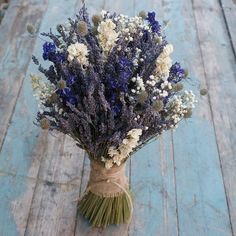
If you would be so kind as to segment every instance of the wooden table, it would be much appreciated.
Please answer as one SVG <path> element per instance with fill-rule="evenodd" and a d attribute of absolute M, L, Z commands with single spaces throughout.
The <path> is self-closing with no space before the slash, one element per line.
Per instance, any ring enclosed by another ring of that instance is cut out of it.
<path fill-rule="evenodd" d="M 69 137 L 62 135 L 43 132 L 33 125 L 38 102 L 33 98 L 29 77 L 30 73 L 37 73 L 37 69 L 31 62 L 31 54 L 41 55 L 41 46 L 43 42 L 39 37 L 30 37 L 26 31 L 26 24 L 39 25 L 39 32 L 48 31 L 49 27 L 63 22 L 68 17 L 74 15 L 81 5 L 79 0 L 12 0 L 0 27 L 0 195 L 0 236 L 32 235 L 59 236 L 83 235 L 152 236 L 225 236 L 236 235 L 236 75 L 235 57 L 236 41 L 236 7 L 232 0 L 87 0 L 87 7 L 91 13 L 105 9 L 133 15 L 142 10 L 157 11 L 159 19 L 171 22 L 166 30 L 167 38 L 175 47 L 174 58 L 189 69 L 192 79 L 187 85 L 197 93 L 199 102 L 192 119 L 182 123 L 175 133 L 168 132 L 156 141 L 151 143 L 133 156 L 127 167 L 130 184 L 135 196 L 133 220 L 129 226 L 125 225 L 119 227 L 113 226 L 105 230 L 90 228 L 88 223 L 80 217 L 76 219 L 76 199 L 83 193 L 88 179 L 89 163 L 82 150 L 78 149 Z M 208 87 L 209 95 L 201 98 L 198 89 L 203 87 Z"/>

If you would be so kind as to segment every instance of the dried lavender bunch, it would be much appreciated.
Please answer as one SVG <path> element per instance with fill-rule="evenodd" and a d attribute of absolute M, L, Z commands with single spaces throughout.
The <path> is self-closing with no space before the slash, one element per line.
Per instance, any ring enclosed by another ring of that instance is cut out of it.
<path fill-rule="evenodd" d="M 177 62 L 173 64 L 170 56 L 173 51 L 173 46 L 167 42 L 160 24 L 155 18 L 155 12 L 150 12 L 146 15 L 143 11 L 139 16 L 132 17 L 103 11 L 99 14 L 93 16 L 91 24 L 85 5 L 83 6 L 76 18 L 57 26 L 57 33 L 41 33 L 50 39 L 43 44 L 43 59 L 50 62 L 49 68 L 45 69 L 39 63 L 38 59 L 33 56 L 33 60 L 42 74 L 47 78 L 47 82 L 37 75 L 31 75 L 33 89 L 37 91 L 35 95 L 39 101 L 39 111 L 37 115 L 37 123 L 43 128 L 62 132 L 70 136 L 77 142 L 78 146 L 86 150 L 90 158 L 101 162 L 108 169 L 116 165 L 121 165 L 133 152 L 141 147 L 154 137 L 161 135 L 163 131 L 176 128 L 178 123 L 183 119 L 191 116 L 195 101 L 195 95 L 190 91 L 183 90 L 182 82 L 188 78 L 186 71 Z"/>

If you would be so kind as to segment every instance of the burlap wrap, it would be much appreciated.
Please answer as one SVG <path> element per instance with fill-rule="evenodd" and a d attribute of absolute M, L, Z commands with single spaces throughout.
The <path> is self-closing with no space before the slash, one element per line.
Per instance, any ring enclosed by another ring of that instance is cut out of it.
<path fill-rule="evenodd" d="M 108 169 L 104 168 L 104 166 L 95 161 L 91 161 L 90 163 L 91 169 L 90 174 L 90 178 L 88 184 L 89 191 L 90 191 L 95 194 L 104 197 L 115 197 L 124 194 L 124 189 L 128 190 L 128 183 L 127 179 L 125 175 L 125 163 L 120 166 L 114 166 L 110 169 Z"/>

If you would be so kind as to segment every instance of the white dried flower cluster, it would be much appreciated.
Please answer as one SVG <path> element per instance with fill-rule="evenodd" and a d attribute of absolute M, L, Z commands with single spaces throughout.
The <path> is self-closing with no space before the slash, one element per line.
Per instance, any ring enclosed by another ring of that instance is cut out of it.
<path fill-rule="evenodd" d="M 113 19 L 117 22 L 117 26 L 123 37 L 125 37 L 125 40 L 129 41 L 133 41 L 133 39 L 132 35 L 138 31 L 136 30 L 139 30 L 141 34 L 139 35 L 141 36 L 143 35 L 142 30 L 146 30 L 150 32 L 151 32 L 151 29 L 149 25 L 144 21 L 142 17 L 137 16 L 133 17 L 129 17 L 126 15 L 121 14 L 116 17 Z"/>
<path fill-rule="evenodd" d="M 188 108 L 193 109 L 191 108 L 195 108 L 195 103 L 197 102 L 195 94 L 191 91 L 193 90 L 188 91 L 186 89 L 181 97 L 185 106 Z"/>
<path fill-rule="evenodd" d="M 172 65 L 172 61 L 170 57 L 170 55 L 173 51 L 173 46 L 171 44 L 167 44 L 164 48 L 162 53 L 159 56 L 156 61 L 156 68 L 155 70 L 157 78 L 165 81 L 166 80 L 167 80 L 169 76 L 169 72 L 170 68 Z"/>
<path fill-rule="evenodd" d="M 98 37 L 100 44 L 101 45 L 103 50 L 105 53 L 109 53 L 114 46 L 116 45 L 116 41 L 118 40 L 118 35 L 119 35 L 115 30 L 116 26 L 112 21 L 111 19 L 106 19 L 106 20 L 101 22 L 98 27 L 97 29 L 98 33 Z"/>
<path fill-rule="evenodd" d="M 101 11 L 100 13 L 103 19 L 105 17 L 105 15 L 109 16 L 110 13 L 109 12 L 105 10 L 101 10 Z"/>
<path fill-rule="evenodd" d="M 139 139 L 142 134 L 142 129 L 132 129 L 127 133 L 127 137 L 123 140 L 121 145 L 117 148 L 111 146 L 108 151 L 108 155 L 112 158 L 110 159 L 105 159 L 103 156 L 102 161 L 105 162 L 105 168 L 108 169 L 109 169 L 115 164 L 118 166 L 120 166 L 123 160 L 129 156 L 133 150 L 138 144 Z"/>
<path fill-rule="evenodd" d="M 88 66 L 88 59 L 87 57 L 89 52 L 87 46 L 85 44 L 76 42 L 75 44 L 71 44 L 67 49 L 68 53 L 69 53 L 68 57 L 68 61 L 70 61 L 70 62 L 75 59 L 82 65 Z"/>
<path fill-rule="evenodd" d="M 161 83 L 161 88 L 163 89 L 167 89 L 171 90 L 172 88 L 172 83 L 171 83 L 168 81 L 163 81 L 165 82 Z"/>
<path fill-rule="evenodd" d="M 186 112 L 187 113 L 189 109 L 193 109 L 195 106 L 195 104 L 197 101 L 192 91 L 183 91 L 185 92 L 181 95 L 177 96 L 176 95 L 174 96 L 172 101 L 170 104 L 169 110 L 171 115 L 170 114 L 170 119 L 172 119 L 176 125 L 184 116 Z"/>
<path fill-rule="evenodd" d="M 136 88 L 135 89 L 131 89 L 131 92 L 135 94 L 139 94 L 143 91 L 145 91 L 145 88 L 143 80 L 138 74 L 136 77 L 131 78 L 131 81 L 135 83 L 136 84 Z"/>
<path fill-rule="evenodd" d="M 135 67 L 138 67 L 139 66 L 139 62 L 143 62 L 144 60 L 144 58 L 140 57 L 140 55 L 142 51 L 141 49 L 137 48 L 136 47 L 136 51 L 135 56 L 132 62 Z"/>
<path fill-rule="evenodd" d="M 146 84 L 152 86 L 150 87 L 154 87 L 158 80 L 158 77 L 153 75 L 150 75 L 148 81 L 147 79 Z"/>
<path fill-rule="evenodd" d="M 55 90 L 55 89 L 54 85 L 49 83 L 44 82 L 40 81 L 42 80 L 42 78 L 36 75 L 30 75 L 32 87 L 35 92 L 33 96 L 38 100 L 38 106 L 41 110 L 42 112 L 43 106 L 43 105 L 50 97 Z"/>

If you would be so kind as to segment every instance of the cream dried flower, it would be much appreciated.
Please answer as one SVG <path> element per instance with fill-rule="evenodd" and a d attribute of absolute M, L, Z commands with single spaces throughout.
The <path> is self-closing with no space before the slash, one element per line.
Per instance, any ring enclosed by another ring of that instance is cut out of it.
<path fill-rule="evenodd" d="M 172 66 L 172 61 L 170 57 L 170 55 L 173 51 L 173 46 L 171 44 L 167 44 L 164 48 L 162 53 L 159 56 L 156 61 L 156 67 L 155 72 L 157 76 L 155 78 L 164 80 L 165 82 L 169 76 L 170 67 Z"/>
<path fill-rule="evenodd" d="M 113 165 L 113 160 L 111 159 L 109 159 L 105 161 L 105 167 L 106 169 L 110 169 Z"/>
<path fill-rule="evenodd" d="M 97 29 L 98 33 L 98 37 L 100 44 L 102 48 L 105 53 L 109 53 L 114 46 L 116 45 L 116 41 L 118 40 L 118 34 L 115 30 L 116 26 L 112 21 L 111 19 L 107 19 L 107 20 L 101 22 L 98 27 Z"/>
<path fill-rule="evenodd" d="M 106 169 L 107 168 L 110 168 L 115 164 L 119 166 L 121 165 L 123 160 L 130 155 L 130 154 L 133 150 L 138 144 L 139 139 L 142 134 L 142 129 L 132 129 L 127 133 L 127 137 L 124 139 L 123 140 L 121 145 L 116 149 L 115 147 L 111 146 L 108 150 L 108 155 L 113 159 L 108 159 L 104 160 Z"/>
<path fill-rule="evenodd" d="M 68 53 L 69 53 L 68 57 L 68 61 L 70 61 L 70 62 L 75 59 L 82 65 L 88 65 L 88 57 L 87 59 L 88 53 L 88 49 L 86 45 L 85 44 L 76 42 L 75 44 L 71 44 L 67 49 Z"/>
<path fill-rule="evenodd" d="M 172 55 L 173 51 L 173 45 L 172 44 L 168 44 L 163 48 L 163 52 L 160 54 L 164 57 L 169 57 L 171 53 Z"/>

